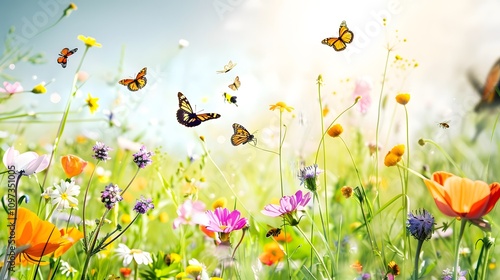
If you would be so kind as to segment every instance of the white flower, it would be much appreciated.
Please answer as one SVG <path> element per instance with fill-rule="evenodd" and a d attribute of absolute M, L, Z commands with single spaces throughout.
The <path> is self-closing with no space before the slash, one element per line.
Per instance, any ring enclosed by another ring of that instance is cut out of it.
<path fill-rule="evenodd" d="M 9 147 L 5 153 L 3 157 L 3 161 L 4 165 L 8 168 L 13 166 L 16 172 L 22 175 L 28 176 L 38 172 L 40 172 L 47 168 L 49 164 L 49 159 L 48 155 L 44 155 L 40 156 L 34 152 L 27 152 L 20 154 L 20 152 L 16 150 L 12 147 Z"/>
<path fill-rule="evenodd" d="M 61 261 L 61 266 L 60 271 L 61 269 L 61 274 L 66 275 L 64 276 L 69 277 L 74 275 L 79 272 L 74 268 L 70 266 L 70 264 L 62 260 Z"/>
<path fill-rule="evenodd" d="M 128 266 L 132 261 L 133 260 L 138 264 L 143 264 L 147 265 L 153 262 L 151 256 L 152 255 L 148 252 L 143 251 L 139 249 L 129 249 L 126 245 L 122 243 L 118 245 L 119 248 L 115 250 L 118 254 L 119 256 L 123 258 L 123 266 Z"/>
<path fill-rule="evenodd" d="M 60 185 L 54 185 L 54 190 L 50 194 L 52 201 L 52 205 L 58 205 L 58 209 L 64 210 L 70 208 L 77 208 L 78 204 L 78 199 L 76 198 L 80 193 L 80 186 L 75 184 L 73 178 L 70 182 L 64 181 L 66 180 L 61 180 Z"/>

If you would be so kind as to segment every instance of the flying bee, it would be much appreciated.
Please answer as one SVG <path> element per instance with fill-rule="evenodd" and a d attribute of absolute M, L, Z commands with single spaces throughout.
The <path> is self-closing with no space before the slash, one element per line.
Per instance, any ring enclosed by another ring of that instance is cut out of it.
<path fill-rule="evenodd" d="M 282 229 L 280 228 L 282 227 L 277 227 L 279 228 L 272 228 L 266 233 L 266 237 L 270 237 L 271 236 L 276 237 L 280 234 Z"/>
<path fill-rule="evenodd" d="M 441 122 L 438 124 L 441 128 L 446 129 L 448 129 L 450 127 L 449 124 L 450 121 L 448 120 L 449 121 Z"/>
<path fill-rule="evenodd" d="M 224 101 L 230 103 L 228 104 L 233 104 L 237 106 L 238 108 L 237 101 L 237 96 L 234 96 L 229 94 L 225 92 L 223 93 Z"/>

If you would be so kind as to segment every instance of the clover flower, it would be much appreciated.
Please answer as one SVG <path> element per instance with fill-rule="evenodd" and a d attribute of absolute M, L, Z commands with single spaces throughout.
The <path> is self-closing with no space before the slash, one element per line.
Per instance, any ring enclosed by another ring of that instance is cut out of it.
<path fill-rule="evenodd" d="M 154 209 L 154 205 L 151 198 L 145 199 L 145 198 L 141 196 L 141 199 L 137 200 L 137 201 L 133 209 L 135 211 L 140 214 L 144 214 L 149 210 Z"/>
<path fill-rule="evenodd" d="M 410 234 L 416 239 L 420 241 L 427 240 L 431 238 L 433 232 L 434 226 L 434 218 L 429 212 L 424 209 L 418 210 L 414 213 L 410 212 L 408 214 L 407 225 L 407 229 Z"/>
<path fill-rule="evenodd" d="M 107 209 L 112 209 L 116 203 L 117 203 L 123 200 L 123 198 L 120 194 L 122 190 L 117 185 L 110 183 L 110 184 L 106 186 L 104 191 L 101 192 L 101 200 L 104 204 Z"/>
<path fill-rule="evenodd" d="M 113 149 L 101 142 L 96 142 L 96 143 L 93 147 L 94 154 L 92 157 L 98 160 L 105 161 L 106 161 L 112 158 L 109 156 L 108 152 Z"/>
<path fill-rule="evenodd" d="M 272 217 L 284 217 L 287 221 L 289 225 L 294 226 L 298 225 L 300 218 L 297 217 L 297 212 L 300 211 L 305 210 L 305 207 L 310 200 L 312 195 L 309 191 L 305 196 L 300 189 L 294 195 L 290 196 L 283 196 L 280 200 L 280 205 L 272 204 L 266 205 L 261 212 L 265 215 Z"/>
<path fill-rule="evenodd" d="M 145 146 L 143 145 L 137 153 L 133 154 L 134 159 L 133 160 L 139 168 L 144 168 L 152 163 L 152 159 L 151 158 L 154 154 L 153 152 L 149 151 L 147 151 Z"/>
<path fill-rule="evenodd" d="M 317 164 L 313 164 L 315 165 L 308 166 L 302 169 L 300 169 L 298 177 L 299 177 L 300 181 L 300 185 L 306 184 L 305 185 L 305 187 L 309 190 L 314 192 L 317 188 L 317 181 L 318 175 L 322 173 L 324 171 L 320 169 L 319 169 Z"/>

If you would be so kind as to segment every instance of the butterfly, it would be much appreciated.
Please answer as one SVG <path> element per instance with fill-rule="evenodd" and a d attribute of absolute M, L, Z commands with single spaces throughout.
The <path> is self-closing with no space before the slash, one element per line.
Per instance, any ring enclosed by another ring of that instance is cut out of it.
<path fill-rule="evenodd" d="M 227 65 L 225 65 L 223 70 L 219 70 L 215 72 L 219 74 L 223 73 L 226 73 L 233 69 L 237 64 L 238 63 L 234 63 L 230 60 Z"/>
<path fill-rule="evenodd" d="M 339 29 L 339 37 L 332 37 L 326 38 L 321 41 L 322 44 L 325 44 L 331 47 L 336 51 L 341 51 L 345 49 L 347 44 L 351 43 L 353 40 L 354 35 L 353 32 L 349 30 L 347 26 L 345 21 L 342 21 L 342 22 Z"/>
<path fill-rule="evenodd" d="M 237 96 L 233 96 L 225 92 L 223 93 L 224 101 L 229 103 L 230 104 L 235 104 L 238 108 L 237 102 L 236 104 L 237 100 Z"/>
<path fill-rule="evenodd" d="M 179 108 L 177 112 L 177 119 L 179 123 L 187 127 L 192 127 L 197 126 L 203 122 L 209 120 L 218 118 L 222 115 L 215 113 L 208 113 L 198 114 L 194 113 L 190 104 L 187 98 L 180 92 L 178 92 Z"/>
<path fill-rule="evenodd" d="M 241 85 L 241 83 L 239 77 L 240 76 L 236 76 L 233 83 L 227 86 L 234 91 L 238 90 Z"/>
<path fill-rule="evenodd" d="M 484 86 L 469 72 L 469 80 L 478 93 L 481 94 L 481 99 L 474 109 L 475 112 L 478 112 L 485 108 L 490 107 L 497 105 L 500 105 L 500 59 L 495 62 L 495 63 L 490 70 L 485 81 Z"/>
<path fill-rule="evenodd" d="M 145 67 L 137 74 L 135 79 L 123 79 L 119 81 L 119 84 L 126 86 L 131 91 L 137 91 L 141 89 L 147 84 L 147 80 L 145 76 L 147 71 L 147 67 Z"/>
<path fill-rule="evenodd" d="M 446 122 L 442 122 L 438 123 L 439 126 L 444 129 L 448 129 L 450 127 L 449 124 L 450 121 L 444 121 Z"/>
<path fill-rule="evenodd" d="M 236 146 L 241 144 L 245 144 L 249 142 L 253 142 L 255 146 L 256 145 L 257 139 L 245 129 L 242 125 L 235 123 L 232 125 L 234 132 L 232 136 L 231 137 L 231 142 L 233 146 Z"/>
<path fill-rule="evenodd" d="M 282 229 L 279 227 L 277 228 L 272 228 L 266 233 L 266 237 L 270 237 L 271 236 L 276 237 L 280 234 Z"/>
<path fill-rule="evenodd" d="M 71 50 L 68 49 L 70 48 L 63 48 L 60 53 L 58 59 L 57 57 L 57 62 L 64 68 L 66 68 L 67 64 L 67 61 L 68 57 L 72 55 L 78 51 L 78 48 L 75 48 Z"/>

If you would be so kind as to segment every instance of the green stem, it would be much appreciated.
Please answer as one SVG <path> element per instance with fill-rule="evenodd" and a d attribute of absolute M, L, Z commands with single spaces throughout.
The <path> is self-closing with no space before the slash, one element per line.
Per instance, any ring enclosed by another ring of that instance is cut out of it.
<path fill-rule="evenodd" d="M 420 143 L 421 141 L 425 143 L 429 143 L 434 145 L 446 158 L 455 168 L 459 172 L 461 177 L 466 177 L 464 172 L 463 171 L 458 165 L 443 148 L 431 139 L 420 139 L 419 142 Z"/>
<path fill-rule="evenodd" d="M 454 269 L 453 274 L 453 280 L 457 280 L 458 279 L 459 269 L 459 255 L 460 243 L 463 236 L 464 231 L 467 220 L 462 218 L 461 221 L 460 229 L 458 239 L 456 244 L 455 253 Z"/>
<path fill-rule="evenodd" d="M 134 280 L 137 280 L 138 278 L 138 265 L 136 261 L 134 259 Z"/>
<path fill-rule="evenodd" d="M 405 225 L 408 215 L 408 196 L 407 198 L 409 179 L 409 171 L 406 169 L 404 169 L 404 183 L 402 201 L 402 205 L 403 209 L 402 214 L 402 224 Z M 408 238 L 406 226 L 403 226 L 403 236 L 402 241 L 403 249 L 402 268 L 402 272 L 401 274 L 403 279 L 406 279 L 406 261 L 408 253 L 408 246 L 407 238 Z M 410 149 L 409 126 L 409 122 L 408 111 L 406 106 L 404 106 L 405 111 L 406 131 L 406 144 L 407 160 L 406 164 L 409 168 L 410 164 Z"/>
<path fill-rule="evenodd" d="M 418 280 L 419 270 L 419 257 L 420 253 L 424 240 L 418 240 L 418 244 L 417 245 L 415 258 L 414 265 L 414 271 L 412 277 L 413 280 Z"/>
<path fill-rule="evenodd" d="M 140 170 L 139 166 L 138 169 L 137 168 L 136 172 L 132 178 L 129 182 L 127 186 L 125 188 L 120 194 L 122 197 L 123 195 L 130 186 L 135 179 L 138 174 Z"/>
<path fill-rule="evenodd" d="M 307 237 L 305 233 L 301 230 L 299 226 L 296 226 L 297 230 L 301 233 L 304 238 L 308 243 L 311 247 L 315 253 L 327 276 L 327 279 L 332 279 L 328 270 L 328 269 L 325 264 L 322 257 L 321 257 L 319 253 L 311 242 Z"/>
<path fill-rule="evenodd" d="M 99 165 L 100 161 L 99 159 L 96 163 L 92 172 L 86 188 L 83 200 L 82 211 L 82 218 L 83 224 L 82 222 L 83 232 L 83 243 L 85 247 L 86 249 L 87 247 L 87 255 L 90 251 L 88 249 L 88 243 L 86 229 L 86 223 L 85 218 L 87 199 L 88 193 L 90 186 L 92 180 L 98 165 Z"/>
<path fill-rule="evenodd" d="M 326 161 L 326 147 L 324 144 L 324 140 L 325 134 L 323 133 L 324 131 L 324 123 L 323 110 L 321 94 L 321 87 L 322 83 L 318 77 L 318 98 L 320 110 L 320 118 L 322 135 L 321 139 L 321 143 L 323 143 L 322 147 L 323 161 L 323 170 L 327 170 Z M 328 192 L 326 186 L 327 176 L 326 172 L 323 172 L 323 182 L 324 196 L 325 210 L 326 224 L 329 225 L 329 213 L 328 209 L 329 205 L 328 196 Z M 328 243 L 329 237 L 330 236 L 325 234 L 325 238 Z M 312 228 L 314 225 L 314 223 L 312 223 Z M 312 237 L 310 241 L 313 241 Z M 313 236 L 312 233 L 311 231 L 311 236 Z M 324 229 L 324 224 L 323 227 Z"/>
<path fill-rule="evenodd" d="M 100 220 L 99 224 L 98 224 L 96 229 L 90 241 L 91 243 L 89 247 L 87 247 L 86 257 L 84 266 L 82 270 L 82 273 L 81 280 L 85 280 L 85 276 L 87 272 L 90 262 L 91 257 L 94 255 L 93 252 L 96 243 L 98 238 L 99 232 L 108 213 L 109 213 L 110 209 L 106 209 L 106 210 Z"/>

